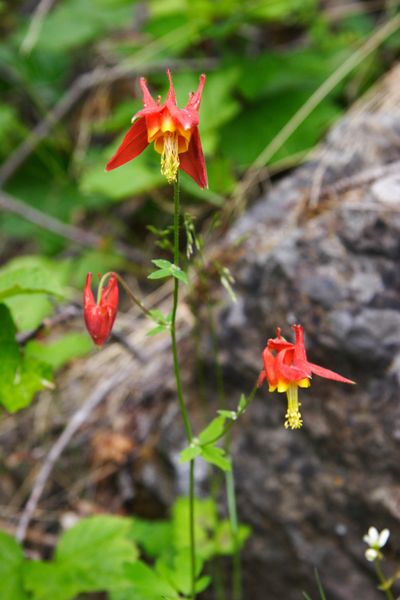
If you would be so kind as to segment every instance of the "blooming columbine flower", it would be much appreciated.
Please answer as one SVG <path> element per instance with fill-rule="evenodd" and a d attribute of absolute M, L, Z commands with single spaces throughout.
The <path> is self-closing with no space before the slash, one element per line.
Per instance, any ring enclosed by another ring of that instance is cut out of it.
<path fill-rule="evenodd" d="M 310 381 L 312 374 L 341 382 L 353 384 L 354 382 L 330 370 L 323 368 L 308 361 L 304 344 L 304 332 L 302 326 L 294 324 L 293 329 L 295 333 L 295 343 L 288 342 L 282 337 L 280 327 L 276 331 L 276 337 L 268 340 L 267 345 L 262 354 L 264 365 L 259 377 L 258 387 L 267 379 L 270 391 L 286 392 L 288 400 L 288 406 L 285 424 L 285 428 L 297 429 L 302 426 L 302 420 L 300 412 L 300 404 L 298 400 L 298 387 L 306 388 L 310 386 Z"/>
<path fill-rule="evenodd" d="M 119 292 L 117 279 L 116 275 L 111 274 L 107 286 L 99 289 L 98 301 L 96 303 L 91 289 L 92 273 L 88 273 L 84 291 L 84 318 L 87 329 L 93 340 L 96 345 L 101 346 L 106 342 L 111 332 L 115 319 L 118 307 Z"/>
<path fill-rule="evenodd" d="M 382 554 L 380 550 L 387 542 L 390 535 L 389 529 L 384 529 L 380 532 L 374 527 L 369 527 L 368 534 L 364 535 L 363 540 L 368 544 L 369 548 L 365 552 L 365 556 L 367 560 L 372 562 L 379 558 L 382 559 Z"/>
<path fill-rule="evenodd" d="M 154 148 L 161 156 L 161 171 L 169 183 L 175 182 L 179 168 L 186 172 L 202 188 L 206 188 L 208 184 L 204 157 L 198 128 L 199 120 L 198 112 L 200 105 L 202 93 L 206 77 L 202 74 L 197 91 L 190 94 L 188 103 L 184 109 L 179 109 L 176 104 L 176 98 L 170 71 L 167 70 L 170 86 L 165 104 L 160 105 L 160 97 L 155 101 L 148 90 L 145 79 L 141 77 L 140 82 L 143 93 L 143 99 L 144 109 L 136 113 L 132 120 L 132 125 L 115 154 L 106 165 L 107 172 L 114 169 L 137 157 L 150 143 L 154 142 Z"/>

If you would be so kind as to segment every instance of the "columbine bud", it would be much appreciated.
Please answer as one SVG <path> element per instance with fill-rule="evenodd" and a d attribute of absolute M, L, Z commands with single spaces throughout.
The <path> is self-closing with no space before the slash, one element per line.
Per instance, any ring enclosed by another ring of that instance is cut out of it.
<path fill-rule="evenodd" d="M 95 344 L 101 346 L 106 342 L 111 332 L 115 319 L 118 308 L 119 291 L 117 278 L 115 274 L 111 274 L 107 285 L 101 289 L 99 302 L 96 303 L 91 289 L 92 273 L 88 273 L 84 291 L 84 318 L 87 329 Z"/>

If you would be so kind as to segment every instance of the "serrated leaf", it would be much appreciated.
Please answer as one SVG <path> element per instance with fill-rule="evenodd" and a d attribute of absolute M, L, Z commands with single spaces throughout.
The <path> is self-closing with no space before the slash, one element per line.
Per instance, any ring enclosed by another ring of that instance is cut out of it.
<path fill-rule="evenodd" d="M 24 562 L 24 556 L 21 546 L 17 543 L 13 537 L 4 532 L 0 531 L 0 598 L 3 600 L 28 600 L 28 597 L 23 588 L 22 575 L 22 566 Z"/>
<path fill-rule="evenodd" d="M 112 563 L 115 559 L 126 560 L 134 560 L 137 556 L 137 551 L 133 543 L 128 540 L 131 525 L 129 521 L 123 518 L 109 515 L 100 515 L 82 519 L 77 525 L 63 533 L 57 546 L 56 559 L 60 561 L 73 563 L 78 561 L 82 564 L 92 565 L 98 570 L 95 564 L 97 561 L 102 562 L 109 559 Z"/>
<path fill-rule="evenodd" d="M 210 559 L 214 554 L 215 546 L 211 536 L 217 523 L 217 510 L 215 502 L 210 498 L 202 500 L 195 498 L 195 528 L 196 550 L 197 555 L 204 560 Z M 189 529 L 187 525 L 189 517 L 189 499 L 186 497 L 181 497 L 174 503 L 172 514 L 173 534 L 172 543 L 175 548 L 181 549 L 188 548 L 190 544 L 190 540 Z"/>
<path fill-rule="evenodd" d="M 29 561 L 24 564 L 23 572 L 24 584 L 27 590 L 31 593 L 30 597 L 34 600 L 47 600 L 50 598 L 53 600 L 71 600 L 76 593 L 76 584 L 75 579 L 77 575 L 70 571 L 67 565 L 60 565 L 53 563 L 41 561 Z"/>
<path fill-rule="evenodd" d="M 173 600 L 178 599 L 178 595 L 172 585 L 147 565 L 140 561 L 138 561 L 126 567 L 126 574 L 131 584 L 133 594 L 137 594 L 131 596 L 132 600 L 138 598 L 138 600 L 153 600 L 165 598 Z"/>
<path fill-rule="evenodd" d="M 190 594 L 191 588 L 191 555 L 190 548 L 182 548 L 172 557 L 174 558 L 159 559 L 156 564 L 156 570 L 163 578 L 171 583 L 176 591 L 186 596 Z M 197 554 L 196 559 L 195 575 L 198 577 L 203 567 L 203 561 Z"/>
<path fill-rule="evenodd" d="M 129 539 L 130 521 L 124 518 L 102 515 L 84 519 L 62 535 L 57 547 L 54 561 L 48 563 L 42 562 L 32 562 L 26 567 L 24 578 L 26 587 L 33 592 L 34 600 L 69 600 L 80 593 L 122 588 L 128 586 L 130 581 L 126 574 L 126 565 L 135 561 L 138 555 L 135 544 Z"/>
<path fill-rule="evenodd" d="M 221 436 L 224 431 L 225 425 L 225 416 L 219 416 L 212 420 L 209 424 L 198 436 L 199 441 L 201 446 L 212 442 L 217 440 Z"/>
<path fill-rule="evenodd" d="M 231 464 L 230 460 L 226 456 L 225 451 L 221 448 L 213 446 L 205 446 L 201 448 L 201 457 L 206 461 L 216 466 L 225 472 L 231 470 Z"/>
<path fill-rule="evenodd" d="M 200 446 L 189 446 L 189 447 L 185 449 L 180 453 L 179 457 L 179 461 L 180 463 L 184 463 L 188 462 L 192 460 L 201 454 L 202 450 L 201 450 Z"/>
<path fill-rule="evenodd" d="M 155 558 L 171 550 L 172 524 L 170 520 L 146 520 L 135 516 L 134 518 L 130 520 L 130 526 L 129 537 L 144 549 L 147 555 Z"/>

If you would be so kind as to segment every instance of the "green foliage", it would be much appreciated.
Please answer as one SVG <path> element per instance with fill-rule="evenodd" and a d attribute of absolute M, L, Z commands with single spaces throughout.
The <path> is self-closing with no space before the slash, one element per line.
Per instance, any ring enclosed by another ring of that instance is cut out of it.
<path fill-rule="evenodd" d="M 15 412 L 29 405 L 31 402 L 36 392 L 50 386 L 50 381 L 52 377 L 52 372 L 50 367 L 46 364 L 32 357 L 26 355 L 21 352 L 15 338 L 16 332 L 16 327 L 9 310 L 4 304 L 0 304 L 0 320 L 1 324 L 0 335 L 0 354 L 2 358 L 0 362 L 0 376 L 2 383 L 0 390 L 0 404 L 4 406 L 9 412 Z"/>
<path fill-rule="evenodd" d="M 185 448 L 180 454 L 179 462 L 186 463 L 198 457 L 226 472 L 231 470 L 231 462 L 229 457 L 226 453 L 225 449 L 216 445 L 224 436 L 228 431 L 233 423 L 245 412 L 255 393 L 253 389 L 252 393 L 248 398 L 243 394 L 241 395 L 238 406 L 236 411 L 230 410 L 218 410 L 218 416 L 211 421 L 192 441 L 189 447 Z"/>
<path fill-rule="evenodd" d="M 47 343 L 34 340 L 27 343 L 25 350 L 26 356 L 32 357 L 40 360 L 51 366 L 53 370 L 58 370 L 73 359 L 86 355 L 92 350 L 93 346 L 89 336 L 85 333 L 73 332 L 62 335 L 57 339 Z"/>
<path fill-rule="evenodd" d="M 186 273 L 179 267 L 167 260 L 161 259 L 155 259 L 150 262 L 159 268 L 148 275 L 148 279 L 160 279 L 169 277 L 173 277 L 179 280 L 188 285 L 189 281 Z"/>
<path fill-rule="evenodd" d="M 151 317 L 157 324 L 157 326 L 148 331 L 146 335 L 149 336 L 153 336 L 166 330 L 170 330 L 172 321 L 172 311 L 168 315 L 164 315 L 160 309 L 154 309 L 149 312 Z"/>
<path fill-rule="evenodd" d="M 179 597 L 174 588 L 167 579 L 163 577 L 144 563 L 139 561 L 131 565 L 127 568 L 126 573 L 130 580 L 131 586 L 129 589 L 111 595 L 111 600 L 155 600 L 158 598 L 167 598 L 173 600 L 178 600 Z"/>
<path fill-rule="evenodd" d="M 32 594 L 33 600 L 68 600 L 81 592 L 99 591 L 127 586 L 129 581 L 125 573 L 126 565 L 134 562 L 137 557 L 136 545 L 128 538 L 130 526 L 129 520 L 111 516 L 95 516 L 82 521 L 62 535 L 59 541 L 53 562 L 30 561 L 25 564 L 24 573 L 24 582 L 26 587 Z"/>
<path fill-rule="evenodd" d="M 108 591 L 112 600 L 158 600 L 163 597 L 172 600 L 183 600 L 189 596 L 191 583 L 190 576 L 189 536 L 187 528 L 189 506 L 187 498 L 179 498 L 174 506 L 170 520 L 150 521 L 138 518 L 125 518 L 101 515 L 83 519 L 75 526 L 61 535 L 53 559 L 49 561 L 26 560 L 17 542 L 6 533 L 0 532 L 0 597 L 5 600 L 70 600 L 85 592 Z M 199 593 L 208 586 L 210 578 L 203 573 L 204 563 L 217 555 L 232 554 L 234 547 L 229 521 L 218 519 L 216 505 L 211 499 L 196 501 L 196 513 L 195 530 L 198 549 L 198 559 L 196 565 L 196 589 Z M 241 524 L 237 535 L 240 547 L 249 536 L 249 529 Z M 153 565 L 147 564 L 138 558 L 141 550 L 154 561 Z"/>
<path fill-rule="evenodd" d="M 22 575 L 22 566 L 24 562 L 24 558 L 22 549 L 12 536 L 0 531 L 0 553 L 1 557 L 0 566 L 0 588 L 2 600 L 28 600 L 28 597 L 23 588 Z"/>
<path fill-rule="evenodd" d="M 47 316 L 53 313 L 55 300 L 62 300 L 70 295 L 66 282 L 68 271 L 67 263 L 54 262 L 39 256 L 24 256 L 13 260 L 0 270 L 0 298 L 8 307 L 19 330 L 26 330 L 33 329 Z"/>
<path fill-rule="evenodd" d="M 102 36 L 107 32 L 117 29 L 126 28 L 132 17 L 132 1 L 122 0 L 68 0 L 68 2 L 62 3 L 51 12 L 44 21 L 36 48 L 37 52 L 64 53 L 76 49 Z"/>
<path fill-rule="evenodd" d="M 31 294 L 46 294 L 62 296 L 62 291 L 55 281 L 50 277 L 50 273 L 38 267 L 29 268 L 10 268 L 2 269 L 0 273 L 0 302 L 12 296 Z"/>

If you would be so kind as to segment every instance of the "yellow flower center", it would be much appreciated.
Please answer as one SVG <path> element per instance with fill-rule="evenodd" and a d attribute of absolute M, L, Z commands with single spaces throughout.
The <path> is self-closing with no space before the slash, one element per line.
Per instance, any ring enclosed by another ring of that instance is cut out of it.
<path fill-rule="evenodd" d="M 175 132 L 166 132 L 163 136 L 163 140 L 164 144 L 161 156 L 161 172 L 170 184 L 176 181 L 177 172 L 180 164 L 179 157 L 179 151 L 178 134 Z"/>
<path fill-rule="evenodd" d="M 300 412 L 300 404 L 298 400 L 298 382 L 294 383 L 290 383 L 287 390 L 288 408 L 285 417 L 286 419 L 284 424 L 285 428 L 296 429 L 301 428 L 303 423 Z"/>

